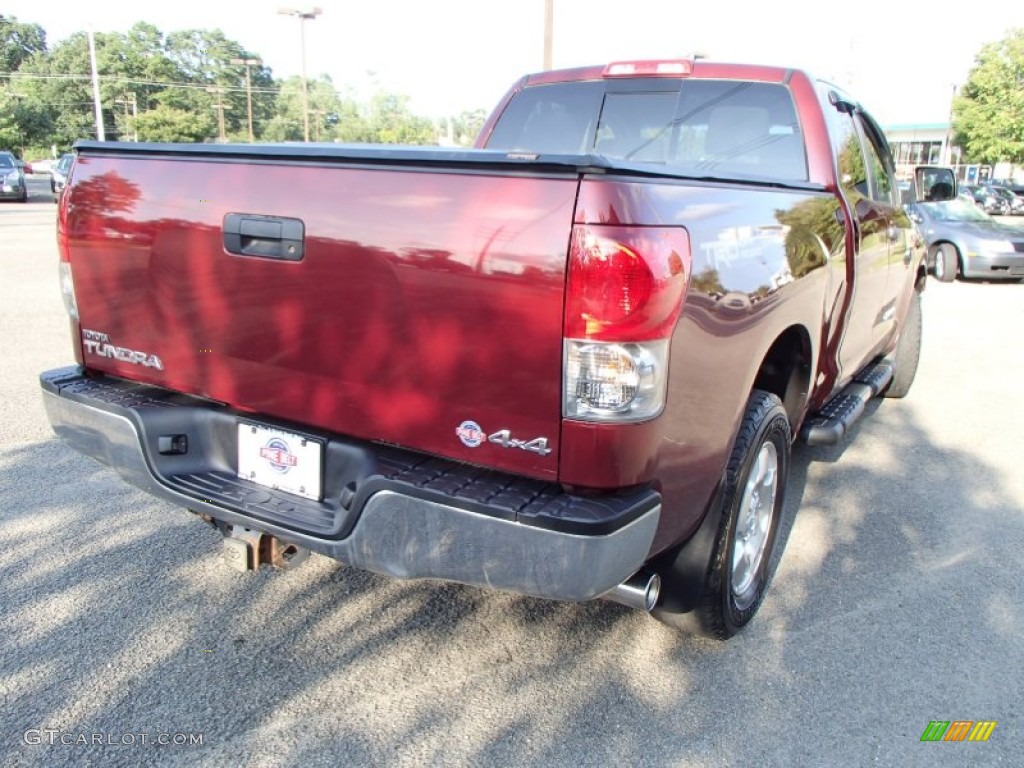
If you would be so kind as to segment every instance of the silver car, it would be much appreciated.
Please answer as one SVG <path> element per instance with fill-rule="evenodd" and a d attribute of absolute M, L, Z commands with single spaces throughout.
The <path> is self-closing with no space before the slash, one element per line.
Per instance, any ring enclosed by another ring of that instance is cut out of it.
<path fill-rule="evenodd" d="M 25 177 L 15 155 L 8 151 L 0 151 L 0 199 L 15 200 L 22 202 L 27 202 L 27 186 Z"/>
<path fill-rule="evenodd" d="M 63 153 L 51 173 L 51 190 L 54 196 L 54 201 L 57 202 L 66 184 L 68 174 L 74 158 L 74 153 Z"/>
<path fill-rule="evenodd" d="M 958 198 L 939 202 L 919 202 L 906 207 L 925 240 L 929 270 L 941 281 L 950 283 L 956 276 L 991 280 L 1024 279 L 1024 229 L 997 221 L 974 205 Z"/>

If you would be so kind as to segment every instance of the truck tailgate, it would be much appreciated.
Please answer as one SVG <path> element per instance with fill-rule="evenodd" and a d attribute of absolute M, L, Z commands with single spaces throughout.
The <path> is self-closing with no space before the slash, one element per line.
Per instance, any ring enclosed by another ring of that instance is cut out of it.
<path fill-rule="evenodd" d="M 566 256 L 578 183 L 576 173 L 516 173 L 482 169 L 391 167 L 237 158 L 88 154 L 80 154 L 68 196 L 64 229 L 78 303 L 86 367 L 227 403 L 237 409 L 369 440 L 389 443 L 545 479 L 556 479 L 561 408 L 562 324 Z M 550 452 L 524 449 L 544 437 Z M 506 440 L 478 442 L 480 437 L 505 431 Z"/>

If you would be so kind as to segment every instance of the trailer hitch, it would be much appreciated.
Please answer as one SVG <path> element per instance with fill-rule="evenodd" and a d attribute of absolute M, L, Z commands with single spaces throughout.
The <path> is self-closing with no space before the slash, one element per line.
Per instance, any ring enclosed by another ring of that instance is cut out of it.
<path fill-rule="evenodd" d="M 243 572 L 259 570 L 260 566 L 266 564 L 276 568 L 286 570 L 296 567 L 306 560 L 309 554 L 309 550 L 291 543 L 283 541 L 267 533 L 239 526 L 218 526 L 224 535 L 223 544 L 223 553 L 225 560 L 230 567 Z"/>

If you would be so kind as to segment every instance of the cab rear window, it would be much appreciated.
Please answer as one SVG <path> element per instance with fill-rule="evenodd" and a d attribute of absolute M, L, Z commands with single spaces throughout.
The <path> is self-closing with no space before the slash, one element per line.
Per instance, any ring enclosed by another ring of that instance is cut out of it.
<path fill-rule="evenodd" d="M 680 80 L 678 89 L 666 90 L 664 79 L 645 90 L 642 82 L 597 81 L 530 86 L 519 93 L 505 109 L 488 142 L 487 148 L 561 154 L 597 154 L 631 163 L 654 163 L 687 175 L 729 178 L 759 178 L 788 181 L 807 181 L 807 168 L 803 137 L 790 91 L 782 84 L 736 81 L 706 80 Z"/>

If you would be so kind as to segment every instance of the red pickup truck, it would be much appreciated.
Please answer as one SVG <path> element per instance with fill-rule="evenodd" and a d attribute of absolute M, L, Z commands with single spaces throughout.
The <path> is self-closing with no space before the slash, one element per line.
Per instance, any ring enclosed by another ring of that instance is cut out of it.
<path fill-rule="evenodd" d="M 865 110 L 834 86 L 786 68 L 675 60 L 630 62 L 527 76 L 509 90 L 470 151 L 317 145 L 176 145 L 81 142 L 59 210 L 60 283 L 71 321 L 77 365 L 41 374 L 44 401 L 56 434 L 143 489 L 197 513 L 223 531 L 228 559 L 243 568 L 294 564 L 309 550 L 394 577 L 443 579 L 558 600 L 611 598 L 681 626 L 696 616 L 702 629 L 724 639 L 752 619 L 769 581 L 793 442 L 836 443 L 875 394 L 906 395 L 917 368 L 925 268 L 900 203 L 885 137 Z"/>

